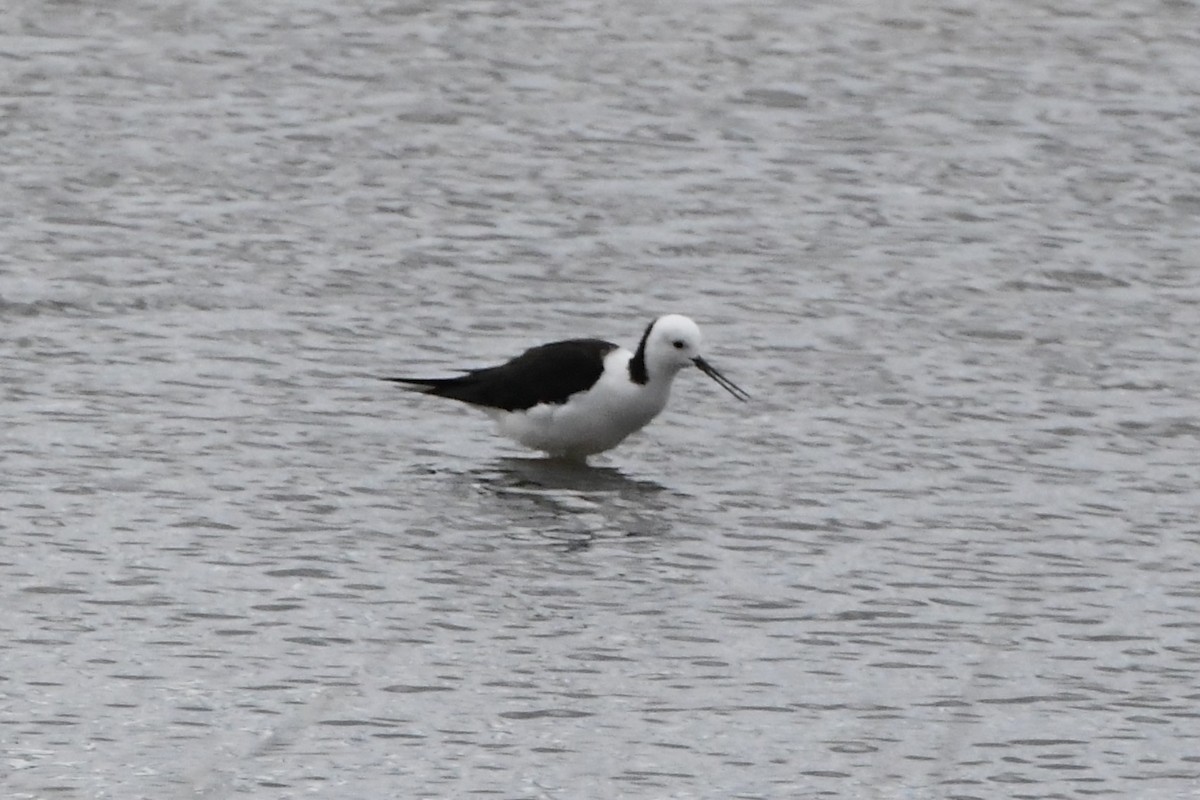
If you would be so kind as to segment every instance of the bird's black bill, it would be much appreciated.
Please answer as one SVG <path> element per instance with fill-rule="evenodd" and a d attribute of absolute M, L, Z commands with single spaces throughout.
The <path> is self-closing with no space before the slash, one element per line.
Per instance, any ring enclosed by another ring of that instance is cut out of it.
<path fill-rule="evenodd" d="M 700 370 L 710 377 L 722 387 L 736 398 L 742 401 L 746 401 L 751 398 L 748 394 L 723 375 L 701 357 L 695 357 L 693 362 Z"/>

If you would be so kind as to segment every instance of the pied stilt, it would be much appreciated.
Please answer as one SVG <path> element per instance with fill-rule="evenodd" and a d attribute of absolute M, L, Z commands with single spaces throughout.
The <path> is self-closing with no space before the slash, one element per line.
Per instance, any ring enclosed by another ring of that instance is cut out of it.
<path fill-rule="evenodd" d="M 673 379 L 682 368 L 693 364 L 741 401 L 750 397 L 708 363 L 699 353 L 702 339 L 698 325 L 684 315 L 661 316 L 647 326 L 635 353 L 601 339 L 571 339 L 534 347 L 502 365 L 468 371 L 459 377 L 427 379 L 395 377 L 387 379 L 424 393 L 461 401 L 486 411 L 497 423 L 501 433 L 532 449 L 543 451 L 554 457 L 580 460 L 613 447 L 651 421 L 665 407 Z"/>

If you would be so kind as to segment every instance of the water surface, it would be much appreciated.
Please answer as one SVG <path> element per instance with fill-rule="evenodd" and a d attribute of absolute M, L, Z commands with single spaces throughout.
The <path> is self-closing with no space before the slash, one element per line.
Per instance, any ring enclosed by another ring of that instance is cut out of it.
<path fill-rule="evenodd" d="M 959 798 L 1194 797 L 1200 789 L 1200 648 L 1197 243 L 1200 43 L 1191 6 L 1175 2 L 861 3 L 393 3 L 225 2 L 169 6 L 123 0 L 103 5 L 16 3 L 0 21 L 6 71 L 0 204 L 0 594 L 0 781 L 6 798 L 331 797 Z M 704 325 L 712 361 L 756 398 L 743 407 L 698 373 L 680 375 L 669 410 L 645 431 L 586 470 L 548 466 L 495 436 L 481 414 L 398 391 L 375 376 L 481 366 L 548 339 L 595 335 L 632 345 L 651 317 L 686 312 Z"/>

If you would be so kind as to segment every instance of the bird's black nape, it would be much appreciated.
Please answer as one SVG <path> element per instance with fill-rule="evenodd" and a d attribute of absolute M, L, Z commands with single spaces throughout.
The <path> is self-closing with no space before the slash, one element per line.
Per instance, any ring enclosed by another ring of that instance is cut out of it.
<path fill-rule="evenodd" d="M 648 338 L 657 320 L 650 323 L 646 328 L 632 359 L 630 361 L 628 367 L 631 381 L 639 385 L 644 385 L 648 382 L 649 378 L 645 360 L 645 351 Z"/>

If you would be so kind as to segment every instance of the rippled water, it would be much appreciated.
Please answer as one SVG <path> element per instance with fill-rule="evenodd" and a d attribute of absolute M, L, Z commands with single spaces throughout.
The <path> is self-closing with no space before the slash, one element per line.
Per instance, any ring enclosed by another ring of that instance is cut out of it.
<path fill-rule="evenodd" d="M 1031 798 L 1200 797 L 1200 424 L 1198 420 L 1200 48 L 1193 5 L 1184 2 L 792 3 L 215 2 L 119 3 L 15 2 L 0 17 L 4 87 L 0 208 L 0 593 L 0 782 L 6 798 L 328 797 Z M 522 454 L 469 410 L 398 392 L 372 376 L 482 365 L 543 340 L 588 334 L 631 344 L 649 319 L 667 310 L 691 314 L 705 326 L 712 361 L 756 397 L 742 407 L 697 373 L 681 376 L 665 416 L 589 469 L 556 468 Z"/>

